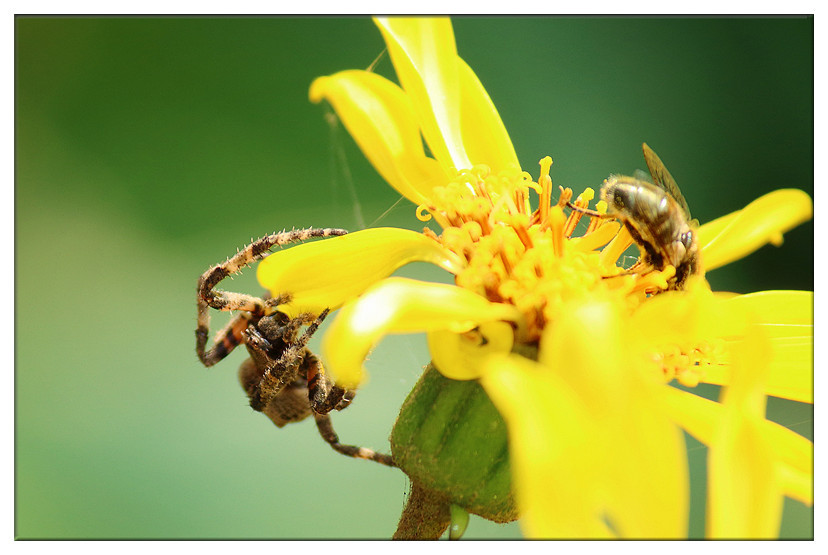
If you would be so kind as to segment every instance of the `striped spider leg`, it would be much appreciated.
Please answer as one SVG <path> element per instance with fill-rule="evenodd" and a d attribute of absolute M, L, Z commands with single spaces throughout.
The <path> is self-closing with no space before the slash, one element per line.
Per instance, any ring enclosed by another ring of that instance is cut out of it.
<path fill-rule="evenodd" d="M 372 460 L 388 466 L 395 466 L 390 455 L 377 453 L 369 449 L 340 443 L 328 413 L 332 410 L 341 410 L 348 406 L 355 395 L 355 391 L 343 389 L 335 385 L 326 374 L 320 360 L 307 347 L 308 342 L 328 313 L 327 309 L 320 314 L 303 313 L 293 318 L 278 310 L 279 306 L 290 302 L 290 294 L 282 294 L 269 299 L 214 289 L 220 281 L 268 255 L 271 248 L 314 238 L 345 235 L 347 231 L 339 229 L 304 229 L 275 233 L 258 239 L 221 264 L 211 267 L 198 280 L 197 305 L 196 351 L 199 359 L 207 367 L 213 366 L 227 356 L 239 344 L 245 344 L 250 356 L 239 368 L 239 378 L 254 410 L 264 413 L 280 428 L 289 423 L 300 421 L 313 414 L 320 435 L 336 451 L 352 457 Z M 239 311 L 217 335 L 212 347 L 207 349 L 211 308 L 224 311 Z"/>

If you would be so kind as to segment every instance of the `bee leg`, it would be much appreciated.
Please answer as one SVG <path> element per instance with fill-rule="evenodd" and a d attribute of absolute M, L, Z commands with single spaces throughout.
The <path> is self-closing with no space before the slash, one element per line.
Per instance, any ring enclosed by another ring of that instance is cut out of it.
<path fill-rule="evenodd" d="M 567 206 L 574 211 L 582 213 L 591 217 L 605 219 L 615 219 L 615 215 L 610 215 L 593 210 L 576 206 L 570 202 L 566 202 Z"/>

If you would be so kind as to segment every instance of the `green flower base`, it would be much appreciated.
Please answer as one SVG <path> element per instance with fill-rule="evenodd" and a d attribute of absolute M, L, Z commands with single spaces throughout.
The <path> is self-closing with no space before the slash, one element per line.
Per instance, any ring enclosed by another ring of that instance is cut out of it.
<path fill-rule="evenodd" d="M 430 364 L 404 403 L 390 438 L 392 453 L 395 461 L 417 486 L 428 490 L 469 512 L 498 523 L 511 522 L 518 517 L 511 489 L 511 480 L 506 425 L 481 386 L 475 381 L 458 381 L 445 378 Z"/>

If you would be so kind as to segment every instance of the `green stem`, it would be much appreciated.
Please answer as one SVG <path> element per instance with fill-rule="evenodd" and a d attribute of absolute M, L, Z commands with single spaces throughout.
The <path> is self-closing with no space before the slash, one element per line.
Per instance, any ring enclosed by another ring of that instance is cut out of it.
<path fill-rule="evenodd" d="M 411 491 L 393 539 L 398 540 L 422 540 L 439 539 L 451 523 L 450 502 L 447 496 L 436 493 L 421 486 L 417 482 L 412 482 Z"/>

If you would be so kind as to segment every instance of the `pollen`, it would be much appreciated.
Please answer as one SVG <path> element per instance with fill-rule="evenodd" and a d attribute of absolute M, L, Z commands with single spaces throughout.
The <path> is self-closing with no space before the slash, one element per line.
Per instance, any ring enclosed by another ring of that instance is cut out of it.
<path fill-rule="evenodd" d="M 455 178 L 444 186 L 435 188 L 427 203 L 417 207 L 417 218 L 425 222 L 432 218 L 444 228 L 441 235 L 426 229 L 426 234 L 465 260 L 467 266 L 456 275 L 456 285 L 475 291 L 490 301 L 513 304 L 525 315 L 524 342 L 537 341 L 543 329 L 555 320 L 566 302 L 599 294 L 616 299 L 631 309 L 649 295 L 665 289 L 676 269 L 669 266 L 660 272 L 631 273 L 618 266 L 618 259 L 634 241 L 625 227 L 605 216 L 608 205 L 600 200 L 592 211 L 587 209 L 597 194 L 587 187 L 572 201 L 574 194 L 571 188 L 554 188 L 550 172 L 553 160 L 548 156 L 540 160 L 540 172 L 536 182 L 527 172 L 494 174 L 488 167 L 480 165 L 456 174 Z"/>

